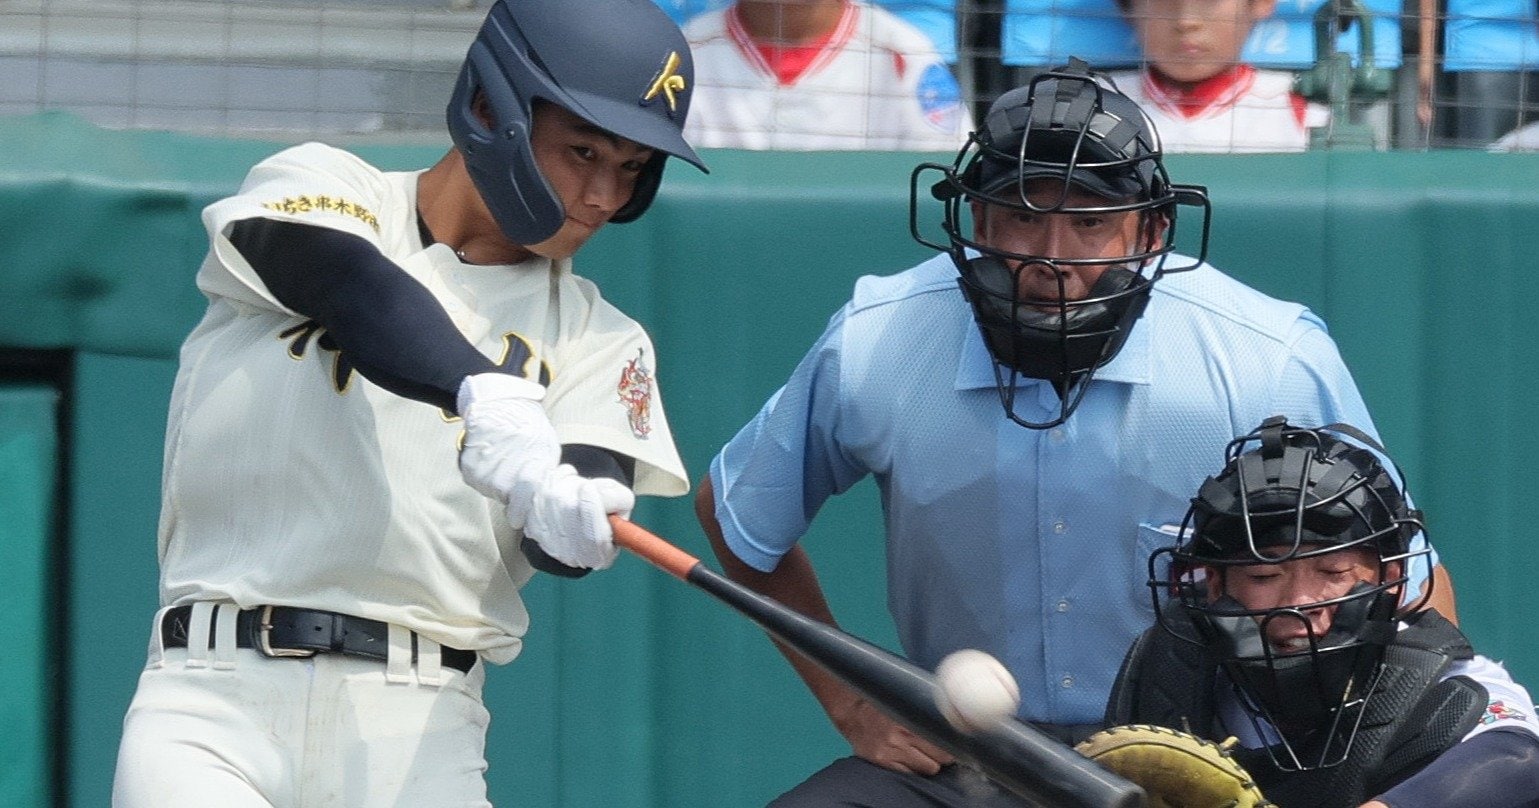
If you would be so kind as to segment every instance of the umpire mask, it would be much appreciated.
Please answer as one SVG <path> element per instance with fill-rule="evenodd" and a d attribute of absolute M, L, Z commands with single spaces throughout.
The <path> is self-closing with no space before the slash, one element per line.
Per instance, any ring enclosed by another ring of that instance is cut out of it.
<path fill-rule="evenodd" d="M 1166 271 L 1195 268 L 1205 255 L 1208 224 L 1206 190 L 1196 186 L 1172 186 L 1164 170 L 1157 133 L 1139 106 L 1077 59 L 999 97 L 951 165 L 925 164 L 915 169 L 911 189 L 911 231 L 919 242 L 950 254 L 960 273 L 959 282 L 995 364 L 996 383 L 1006 415 L 1023 426 L 1041 429 L 1063 424 L 1082 400 L 1094 371 L 1114 358 L 1146 306 L 1152 283 Z M 993 208 L 1066 217 L 1138 215 L 1138 232 L 1129 252 L 1112 255 L 1048 255 L 1040 246 L 1022 252 L 1004 248 L 995 237 L 975 237 L 971 211 Z M 1175 268 L 1165 264 L 1175 245 L 1176 204 L 1187 203 L 1203 206 L 1202 241 L 1198 260 Z M 1014 399 L 1021 378 L 1042 379 L 1053 385 L 1060 401 L 1057 415 L 1042 422 L 1019 414 Z M 920 177 L 931 170 L 943 175 L 929 190 L 943 205 L 946 244 L 932 243 L 919 233 Z M 1063 280 L 1078 267 L 1105 267 L 1086 295 L 1070 295 Z M 1028 272 L 1057 278 L 1057 293 L 1023 294 L 1021 278 Z"/>

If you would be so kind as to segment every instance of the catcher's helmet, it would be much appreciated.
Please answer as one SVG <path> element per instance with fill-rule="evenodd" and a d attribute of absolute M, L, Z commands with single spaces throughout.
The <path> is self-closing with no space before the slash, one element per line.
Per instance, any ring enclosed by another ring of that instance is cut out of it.
<path fill-rule="evenodd" d="M 611 133 L 656 151 L 638 179 L 631 199 L 610 218 L 615 222 L 629 222 L 642 214 L 655 196 L 668 155 L 677 156 L 705 170 L 705 165 L 681 135 L 694 88 L 693 62 L 689 47 L 675 23 L 652 0 L 612 0 L 602 3 L 573 0 L 496 0 L 468 53 L 447 109 L 448 128 L 478 190 L 505 235 L 517 245 L 533 245 L 552 237 L 562 226 L 566 211 L 537 166 L 530 141 L 534 100 L 546 100 Z M 489 123 L 476 114 L 478 95 L 492 119 Z"/>
<path fill-rule="evenodd" d="M 1410 507 L 1402 489 L 1373 450 L 1382 451 L 1365 433 L 1343 424 L 1303 429 L 1275 415 L 1249 434 L 1229 443 L 1224 470 L 1205 481 L 1192 501 L 1177 545 L 1159 550 L 1150 558 L 1150 583 L 1161 625 L 1180 639 L 1205 647 L 1243 694 L 1254 719 L 1263 719 L 1282 739 L 1272 750 L 1274 762 L 1284 770 L 1306 770 L 1336 765 L 1346 758 L 1398 617 L 1423 605 L 1431 589 L 1406 607 L 1400 603 L 1412 563 L 1428 563 L 1430 547 L 1411 551 L 1412 539 L 1424 530 L 1420 512 Z M 1342 595 L 1315 602 L 1250 609 L 1224 592 L 1225 577 L 1258 567 L 1314 558 L 1352 548 L 1363 549 L 1378 569 L 1377 581 L 1356 581 Z M 1278 649 L 1268 638 L 1268 628 L 1300 627 L 1308 634 L 1292 647 Z M 1310 616 L 1329 613 L 1329 628 L 1318 633 Z M 1161 600 L 1175 599 L 1174 610 Z"/>
<path fill-rule="evenodd" d="M 1043 73 L 1025 86 L 1000 95 L 950 166 L 930 163 L 915 168 L 911 185 L 911 232 L 920 243 L 950 253 L 960 272 L 960 283 L 995 362 L 998 387 L 1007 416 L 1026 427 L 1045 428 L 1064 422 L 1076 408 L 1095 369 L 1114 358 L 1146 304 L 1152 282 L 1163 273 L 1197 266 L 1166 267 L 1164 258 L 1173 250 L 1177 202 L 1204 207 L 1199 263 L 1205 257 L 1208 226 L 1206 189 L 1169 183 L 1156 130 L 1138 105 L 1077 59 L 1067 66 Z M 1080 214 L 1143 211 L 1138 244 L 1130 255 L 1085 258 L 1011 253 L 979 242 L 968 233 L 964 201 L 1034 212 Z M 1018 275 L 1029 266 L 1057 268 L 1084 265 L 1109 265 L 1084 300 L 1066 300 L 1061 287 L 1057 299 L 1028 299 L 1019 292 Z M 1019 377 L 1044 379 L 1056 386 L 1061 402 L 1057 418 L 1046 422 L 1031 422 L 1015 412 L 1014 393 Z M 949 244 L 929 242 L 918 226 L 921 177 L 931 170 L 944 175 L 929 190 L 944 206 L 943 228 Z M 1027 184 L 1043 178 L 1060 182 L 1055 199 L 1044 205 L 1028 199 Z M 1092 206 L 1070 206 L 1069 195 L 1077 187 L 1105 200 Z"/>

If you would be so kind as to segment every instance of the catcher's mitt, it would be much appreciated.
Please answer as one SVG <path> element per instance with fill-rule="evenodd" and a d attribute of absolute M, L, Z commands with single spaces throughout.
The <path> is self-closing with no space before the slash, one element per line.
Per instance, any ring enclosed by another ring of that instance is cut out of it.
<path fill-rule="evenodd" d="M 1177 730 L 1151 725 L 1123 725 L 1098 732 L 1076 745 L 1076 750 L 1106 768 L 1143 787 L 1147 794 L 1149 808 L 1260 808 L 1276 806 L 1266 800 L 1250 775 L 1228 752 L 1236 742 L 1232 737 L 1219 745 Z"/>

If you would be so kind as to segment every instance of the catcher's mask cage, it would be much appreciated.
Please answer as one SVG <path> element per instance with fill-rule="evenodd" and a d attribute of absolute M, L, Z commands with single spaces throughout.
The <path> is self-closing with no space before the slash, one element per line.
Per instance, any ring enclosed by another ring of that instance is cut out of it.
<path fill-rule="evenodd" d="M 1421 513 L 1409 506 L 1402 489 L 1376 455 L 1383 448 L 1358 429 L 1341 423 L 1319 428 L 1296 427 L 1275 415 L 1254 431 L 1228 444 L 1224 470 L 1203 483 L 1185 518 L 1176 545 L 1158 550 L 1149 559 L 1150 585 L 1161 627 L 1181 640 L 1204 647 L 1235 686 L 1257 735 L 1266 741 L 1274 764 L 1284 771 L 1302 771 L 1336 766 L 1348 757 L 1368 698 L 1372 697 L 1386 646 L 1394 639 L 1397 618 L 1422 608 L 1431 594 L 1430 567 L 1422 593 L 1411 604 L 1400 604 L 1412 563 L 1430 565 L 1430 544 L 1411 551 L 1412 538 L 1425 531 Z M 1322 601 L 1251 610 L 1217 589 L 1232 570 L 1318 557 L 1353 548 L 1367 550 L 1377 569 L 1377 582 L 1357 582 L 1343 595 Z M 1307 648 L 1280 650 L 1265 638 L 1276 620 L 1305 627 Z M 1332 612 L 1329 629 L 1319 634 L 1309 617 L 1322 609 Z M 1179 605 L 1174 614 L 1166 611 L 1172 601 Z"/>
<path fill-rule="evenodd" d="M 572 0 L 496 0 L 469 50 L 447 109 L 448 129 L 484 202 L 508 239 L 519 246 L 535 245 L 557 234 L 566 219 L 564 206 L 543 175 L 534 157 L 531 134 L 536 99 L 552 103 L 608 132 L 654 150 L 629 199 L 609 220 L 618 223 L 633 221 L 647 209 L 657 192 L 667 157 L 676 156 L 706 171 L 706 166 L 681 135 L 694 89 L 693 58 L 677 25 L 652 0 L 616 0 L 600 3 Z"/>
<path fill-rule="evenodd" d="M 1078 59 L 998 98 L 951 164 L 921 163 L 910 176 L 910 232 L 917 242 L 950 255 L 960 271 L 959 285 L 970 304 L 994 363 L 997 390 L 1009 419 L 1038 430 L 1062 424 L 1080 404 L 1095 370 L 1115 357 L 1146 305 L 1152 283 L 1166 272 L 1192 269 L 1206 259 L 1210 209 L 1205 187 L 1171 184 L 1164 168 L 1158 133 L 1140 107 Z M 1016 253 L 982 243 L 969 232 L 971 203 L 1043 214 L 1141 214 L 1134 252 L 1118 256 L 1070 257 Z M 1060 401 L 1057 417 L 1035 422 L 1018 413 L 1014 399 L 1021 378 L 1044 379 L 1054 386 Z M 1176 206 L 1189 204 L 1204 209 L 1197 260 L 1185 266 L 1166 266 L 1166 257 L 1176 249 Z M 928 190 L 943 205 L 944 245 L 921 232 L 919 224 L 920 188 L 932 171 L 942 175 Z M 1067 300 L 1064 272 L 1077 266 L 1107 266 L 1084 300 Z M 1027 270 L 1051 272 L 1058 279 L 1058 295 L 1050 299 L 1022 297 L 1019 276 Z M 1034 202 L 1027 194 L 1034 180 L 1056 180 L 1057 189 Z M 1095 194 L 1102 203 L 1076 206 L 1069 202 L 1075 188 Z"/>

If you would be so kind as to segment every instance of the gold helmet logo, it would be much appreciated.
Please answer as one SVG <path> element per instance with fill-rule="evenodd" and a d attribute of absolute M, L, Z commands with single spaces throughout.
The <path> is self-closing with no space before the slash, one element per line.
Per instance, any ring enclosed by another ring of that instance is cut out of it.
<path fill-rule="evenodd" d="M 681 94 L 687 90 L 687 83 L 684 77 L 676 73 L 683 60 L 679 52 L 670 52 L 662 68 L 649 85 L 642 98 L 643 103 L 652 101 L 661 94 L 666 99 L 670 115 L 676 112 L 678 99 L 676 94 Z"/>

